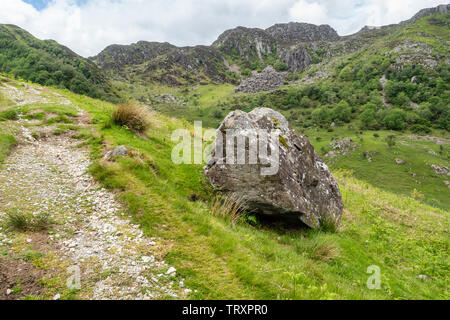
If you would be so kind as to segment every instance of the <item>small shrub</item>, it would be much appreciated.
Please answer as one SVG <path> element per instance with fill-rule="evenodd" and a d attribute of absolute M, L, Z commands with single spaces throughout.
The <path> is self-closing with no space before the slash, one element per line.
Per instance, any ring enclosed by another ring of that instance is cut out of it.
<path fill-rule="evenodd" d="M 141 133 L 145 131 L 148 127 L 147 114 L 145 110 L 132 104 L 121 104 L 113 111 L 111 116 L 113 123 L 120 126 L 124 126 L 128 128 L 133 131 Z"/>
<path fill-rule="evenodd" d="M 220 119 L 223 118 L 223 115 L 221 111 L 216 109 L 215 111 L 214 109 L 214 116 L 216 119 Z"/>
<path fill-rule="evenodd" d="M 416 124 L 412 126 L 411 129 L 412 132 L 418 134 L 427 134 L 431 133 L 431 129 L 428 127 L 423 125 L 417 124 Z"/>
<path fill-rule="evenodd" d="M 261 225 L 257 217 L 254 215 L 246 213 L 245 212 L 242 216 L 243 220 L 248 224 L 255 227 L 260 227 Z"/>
<path fill-rule="evenodd" d="M 29 114 L 23 117 L 26 119 L 29 120 L 43 120 L 45 116 L 45 113 L 43 112 L 37 112 L 39 113 L 35 113 Z"/>

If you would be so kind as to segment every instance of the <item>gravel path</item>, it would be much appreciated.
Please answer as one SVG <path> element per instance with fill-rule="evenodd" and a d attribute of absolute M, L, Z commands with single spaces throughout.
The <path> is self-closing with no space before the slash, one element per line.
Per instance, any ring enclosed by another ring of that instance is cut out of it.
<path fill-rule="evenodd" d="M 191 291 L 185 288 L 175 269 L 168 266 L 161 258 L 164 246 L 158 239 L 146 238 L 138 226 L 131 223 L 120 204 L 115 199 L 114 194 L 100 187 L 88 172 L 91 162 L 87 151 L 77 147 L 79 141 L 72 139 L 67 135 L 57 136 L 52 135 L 38 141 L 32 137 L 24 122 L 19 121 L 22 131 L 20 143 L 2 166 L 0 170 L 0 220 L 4 219 L 8 213 L 13 212 L 37 215 L 48 214 L 55 223 L 45 236 L 58 265 L 69 266 L 74 270 L 80 270 L 81 289 L 78 296 L 83 299 L 139 299 L 182 298 Z M 0 246 L 13 250 L 16 236 L 14 232 L 6 232 L 0 228 Z M 34 241 L 31 236 L 28 242 Z M 54 298 L 60 298 L 58 293 Z"/>
<path fill-rule="evenodd" d="M 158 250 L 156 240 L 146 238 L 136 225 L 123 217 L 123 209 L 115 200 L 113 194 L 99 187 L 87 171 L 90 161 L 86 152 L 76 148 L 73 142 L 68 138 L 54 136 L 46 140 L 19 146 L 9 158 L 0 173 L 0 209 L 12 209 L 37 215 L 47 213 L 57 222 L 54 234 L 49 236 L 50 241 L 54 241 L 59 258 L 65 261 L 69 260 L 71 265 L 77 266 L 82 270 L 81 284 L 85 278 L 89 284 L 98 272 L 109 275 L 94 283 L 89 299 L 155 299 L 163 296 L 178 297 L 170 287 L 170 280 L 175 274 L 173 267 L 170 275 L 166 274 L 168 267 L 163 261 L 157 261 L 151 253 Z M 0 241 L 9 242 L 5 234 L 0 234 Z"/>
<path fill-rule="evenodd" d="M 27 84 L 23 84 L 23 87 L 17 87 L 11 84 L 5 83 L 0 84 L 2 93 L 9 99 L 18 106 L 24 106 L 30 104 L 36 103 L 45 104 L 55 104 L 70 105 L 71 101 L 67 99 L 58 93 L 49 90 L 35 85 Z"/>

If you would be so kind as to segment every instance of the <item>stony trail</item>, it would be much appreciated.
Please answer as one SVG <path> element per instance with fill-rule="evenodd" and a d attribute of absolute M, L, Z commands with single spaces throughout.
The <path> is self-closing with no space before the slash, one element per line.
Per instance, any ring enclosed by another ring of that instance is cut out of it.
<path fill-rule="evenodd" d="M 77 299 L 153 299 L 182 297 L 190 291 L 184 288 L 183 281 L 177 277 L 175 269 L 168 266 L 163 260 L 164 244 L 157 239 L 145 237 L 138 226 L 133 224 L 125 214 L 126 210 L 116 201 L 113 193 L 101 188 L 87 171 L 91 163 L 88 150 L 77 147 L 80 142 L 67 135 L 51 135 L 35 140 L 21 122 L 22 136 L 18 145 L 0 168 L 0 222 L 5 222 L 11 214 L 24 214 L 36 217 L 47 216 L 52 222 L 51 228 L 45 232 L 22 232 L 6 230 L 5 224 L 0 224 L 0 249 L 6 250 L 11 255 L 20 255 L 21 251 L 30 249 L 37 250 L 44 256 L 52 272 L 44 272 L 64 283 L 68 278 L 72 288 L 78 289 Z M 11 288 L 7 287 L 6 292 L 0 292 L 0 298 L 13 293 L 12 283 Z M 59 299 L 62 295 L 54 288 L 51 294 L 54 299 Z M 0 278 L 8 279 L 8 275 L 2 275 L 0 269 Z M 0 290 L 5 290 L 1 285 Z"/>

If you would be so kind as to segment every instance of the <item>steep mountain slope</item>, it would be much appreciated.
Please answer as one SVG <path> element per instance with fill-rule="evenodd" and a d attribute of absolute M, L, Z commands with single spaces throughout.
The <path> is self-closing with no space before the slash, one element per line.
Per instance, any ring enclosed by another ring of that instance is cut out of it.
<path fill-rule="evenodd" d="M 46 85 L 58 86 L 67 88 L 75 92 L 112 101 L 116 101 L 120 98 L 107 78 L 99 68 L 92 62 L 76 54 L 69 49 L 51 40 L 44 41 L 37 39 L 23 29 L 13 25 L 0 25 L 0 71 L 13 74 L 24 79 Z"/>
<path fill-rule="evenodd" d="M 147 42 L 142 41 L 128 46 L 124 45 L 113 45 L 108 47 L 95 57 L 91 58 L 106 74 L 119 81 L 124 80 L 143 84 L 155 82 L 171 85 L 191 85 L 201 82 L 220 82 L 233 81 L 222 57 L 215 49 L 206 46 L 186 47 L 179 48 L 168 43 Z"/>

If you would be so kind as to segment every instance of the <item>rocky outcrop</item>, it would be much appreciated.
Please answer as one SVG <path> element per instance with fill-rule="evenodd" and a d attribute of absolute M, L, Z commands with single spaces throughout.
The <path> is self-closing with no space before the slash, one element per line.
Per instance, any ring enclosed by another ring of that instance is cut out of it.
<path fill-rule="evenodd" d="M 291 72 L 295 73 L 302 70 L 306 67 L 312 63 L 312 58 L 310 54 L 306 48 L 300 45 L 295 47 L 285 48 L 281 47 L 278 51 L 279 56 L 281 61 L 283 61 Z"/>
<path fill-rule="evenodd" d="M 312 63 L 312 59 L 308 49 L 313 51 L 319 47 L 315 42 L 336 41 L 340 38 L 335 30 L 327 25 L 316 26 L 311 24 L 290 22 L 286 24 L 277 24 L 265 30 L 254 28 L 239 27 L 226 31 L 214 42 L 212 46 L 228 57 L 234 58 L 238 57 L 247 60 L 250 64 L 258 59 L 264 66 L 267 57 L 275 55 L 278 59 L 286 64 L 288 70 L 295 73 L 303 69 Z"/>
<path fill-rule="evenodd" d="M 396 54 L 396 58 L 395 63 L 392 64 L 394 68 L 400 70 L 406 65 L 421 65 L 426 68 L 431 69 L 435 68 L 439 65 L 442 60 L 442 56 L 433 54 L 433 50 L 431 46 L 426 43 L 409 40 L 404 40 L 391 50 L 392 53 Z"/>
<path fill-rule="evenodd" d="M 277 39 L 290 43 L 310 42 L 319 41 L 336 41 L 340 39 L 340 38 L 336 31 L 328 25 L 321 25 L 319 26 L 311 24 L 305 23 L 291 22 L 286 24 L 276 24 L 266 30 L 270 35 Z"/>
<path fill-rule="evenodd" d="M 220 52 L 214 48 L 206 46 L 184 47 L 177 47 L 168 43 L 164 43 L 140 41 L 139 43 L 128 45 L 113 45 L 108 47 L 95 57 L 90 58 L 95 62 L 105 71 L 111 75 L 111 77 L 125 79 L 140 82 L 160 82 L 173 86 L 193 83 L 206 82 L 217 82 L 221 83 L 226 82 L 232 82 L 227 73 L 228 69 Z"/>
<path fill-rule="evenodd" d="M 254 73 L 251 77 L 247 79 L 242 81 L 240 85 L 237 87 L 236 92 L 251 93 L 273 90 L 283 85 L 286 78 L 287 74 L 286 72 L 278 72 L 274 70 L 272 66 L 268 66 L 260 73 Z"/>
<path fill-rule="evenodd" d="M 110 68 L 119 69 L 125 66 L 137 65 L 156 58 L 156 57 L 167 54 L 177 48 L 169 43 L 150 42 L 142 41 L 137 42 L 137 43 L 129 45 L 111 45 L 106 48 L 95 57 L 91 58 L 102 68 Z"/>
<path fill-rule="evenodd" d="M 229 114 L 218 129 L 214 152 L 209 163 L 205 168 L 205 175 L 210 181 L 214 187 L 218 188 L 227 195 L 240 199 L 248 210 L 260 214 L 274 216 L 280 219 L 287 218 L 299 219 L 312 228 L 317 228 L 325 221 L 339 222 L 343 208 L 342 200 L 338 185 L 327 166 L 314 149 L 311 143 L 305 136 L 301 136 L 291 129 L 285 117 L 272 109 L 264 108 L 258 108 L 249 113 L 237 110 Z M 243 161 L 238 164 L 228 159 L 227 150 L 238 150 L 238 154 L 245 150 Z M 240 145 L 242 149 L 238 148 L 239 144 L 229 146 L 224 142 L 234 140 L 227 134 L 242 138 L 248 138 L 247 143 Z M 264 170 L 275 166 L 279 167 L 270 174 L 263 174 Z M 259 145 L 258 154 L 251 162 L 254 147 Z M 266 140 L 261 132 L 271 132 Z M 271 157 L 279 151 L 278 159 Z M 271 150 L 270 155 L 266 155 L 266 150 Z M 269 157 L 277 163 L 268 161 Z M 260 143 L 267 140 L 267 145 Z"/>
<path fill-rule="evenodd" d="M 218 38 L 212 45 L 215 48 L 226 55 L 231 56 L 238 55 L 238 56 L 247 60 L 252 60 L 257 59 L 262 60 L 264 56 L 267 56 L 276 53 L 277 40 L 264 30 L 256 28 L 237 27 L 237 28 L 225 31 Z"/>
<path fill-rule="evenodd" d="M 419 11 L 419 12 L 410 19 L 401 23 L 413 22 L 426 16 L 432 15 L 435 14 L 448 14 L 450 11 L 450 4 L 444 4 L 436 7 L 423 9 Z"/>

